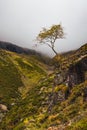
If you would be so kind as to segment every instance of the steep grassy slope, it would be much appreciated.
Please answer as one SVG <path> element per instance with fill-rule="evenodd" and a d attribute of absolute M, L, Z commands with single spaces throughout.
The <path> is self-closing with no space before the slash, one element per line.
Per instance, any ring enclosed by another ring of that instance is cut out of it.
<path fill-rule="evenodd" d="M 23 95 L 25 94 L 26 96 L 27 90 L 25 88 L 29 89 L 28 88 L 35 85 L 36 84 L 37 84 L 41 77 L 44 77 L 42 76 L 46 75 L 46 65 L 45 65 L 36 59 L 35 60 L 35 56 L 29 56 L 31 57 L 24 55 L 19 55 L 15 53 L 10 52 L 2 50 L 0 50 L 0 98 L 1 98 L 0 102 L 4 102 L 4 103 L 8 104 L 12 102 L 14 102 L 12 101 L 16 99 L 14 98 L 20 97 L 22 93 L 22 90 L 24 90 L 26 91 L 23 91 Z"/>
<path fill-rule="evenodd" d="M 55 69 L 52 73 L 48 75 L 48 69 L 51 68 L 36 59 L 38 58 L 34 56 L 19 55 L 15 53 L 5 51 L 1 51 L 2 53 L 0 63 L 1 63 L 3 67 L 6 65 L 3 60 L 6 58 L 6 63 L 9 63 L 9 68 L 11 68 L 8 72 L 8 69 L 4 68 L 8 73 L 12 73 L 12 76 L 8 78 L 5 72 L 4 76 L 6 76 L 6 81 L 2 78 L 3 82 L 2 81 L 2 85 L 6 82 L 5 87 L 5 89 L 4 88 L 0 90 L 2 94 L 2 97 L 1 104 L 2 102 L 9 106 L 9 110 L 4 117 L 2 122 L 0 124 L 1 130 L 55 130 L 87 130 L 87 76 L 87 44 L 82 47 L 76 51 L 59 56 L 55 57 Z M 8 82 L 9 83 L 9 84 L 8 88 L 12 89 L 8 94 L 3 91 L 7 88 L 7 87 Z M 4 96 L 5 93 L 8 97 L 8 101 Z M 15 87 L 12 85 L 14 81 Z M 7 81 L 12 80 L 10 83 Z M 14 95 L 16 96 L 14 97 L 10 97 Z M 15 71 L 16 75 L 13 72 Z M 12 79 L 14 79 L 15 76 L 15 81 Z M 13 69 L 14 67 L 14 71 L 12 71 Z M 83 80 L 80 79 L 83 78 Z M 11 67 L 12 64 L 12 69 Z"/>
<path fill-rule="evenodd" d="M 24 86 L 22 81 L 21 78 L 21 77 L 18 70 L 17 69 L 15 65 L 11 60 L 9 57 L 9 54 L 7 52 L 0 50 L 0 99 L 1 97 L 0 102 L 3 103 L 1 102 L 8 104 L 12 102 L 13 99 L 14 101 L 16 97 L 17 99 L 20 95 L 18 91 L 17 92 L 18 88 L 19 87 L 20 87 Z"/>

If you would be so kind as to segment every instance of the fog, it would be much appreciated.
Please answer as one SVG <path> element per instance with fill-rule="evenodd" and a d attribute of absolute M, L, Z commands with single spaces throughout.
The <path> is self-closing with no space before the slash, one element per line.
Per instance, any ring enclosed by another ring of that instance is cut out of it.
<path fill-rule="evenodd" d="M 57 40 L 55 44 L 55 48 L 57 52 L 64 52 L 70 50 L 75 49 L 87 42 L 87 1 L 85 0 L 0 0 L 0 39 L 1 41 L 5 41 L 13 43 L 17 45 L 29 48 L 32 48 L 43 52 L 52 56 L 54 54 L 49 47 L 45 46 L 40 46 L 37 48 L 35 48 L 33 47 L 36 42 L 35 39 L 38 34 L 42 29 L 42 27 L 44 27 L 48 28 L 53 25 L 61 23 L 64 28 L 64 31 L 66 35 L 66 38 L 61 40 Z"/>

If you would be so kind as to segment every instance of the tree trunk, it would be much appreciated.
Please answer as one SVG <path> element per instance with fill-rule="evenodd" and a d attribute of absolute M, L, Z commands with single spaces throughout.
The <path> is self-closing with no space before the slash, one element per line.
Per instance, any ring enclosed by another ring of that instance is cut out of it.
<path fill-rule="evenodd" d="M 57 56 L 58 54 L 52 46 L 52 48 L 53 51 Z"/>

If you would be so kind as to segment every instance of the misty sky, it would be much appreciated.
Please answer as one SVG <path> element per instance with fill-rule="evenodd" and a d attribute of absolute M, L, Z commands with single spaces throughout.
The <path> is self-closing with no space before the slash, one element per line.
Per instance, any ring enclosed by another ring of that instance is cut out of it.
<path fill-rule="evenodd" d="M 87 42 L 87 0 L 0 0 L 0 40 L 11 42 L 18 45 L 25 47 L 32 48 L 33 44 L 34 46 L 35 41 L 34 41 L 36 37 L 42 28 L 42 27 L 46 27 L 48 28 L 53 25 L 61 23 L 64 28 L 64 32 L 66 33 L 66 39 L 61 40 L 57 40 L 55 45 L 56 51 L 61 52 L 77 48 Z M 37 49 L 44 52 L 45 54 L 45 52 L 51 55 L 55 54 L 50 50 L 50 48 L 46 46 L 41 46 L 37 48 Z"/>

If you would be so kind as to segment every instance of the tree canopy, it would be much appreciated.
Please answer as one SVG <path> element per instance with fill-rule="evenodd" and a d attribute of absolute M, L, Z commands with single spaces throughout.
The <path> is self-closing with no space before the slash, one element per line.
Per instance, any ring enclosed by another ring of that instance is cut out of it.
<path fill-rule="evenodd" d="M 56 53 L 54 46 L 55 48 L 54 44 L 57 39 L 63 39 L 64 37 L 63 26 L 62 28 L 61 24 L 58 25 L 54 25 L 49 28 L 50 29 L 43 28 L 41 32 L 40 30 L 40 32 L 37 37 L 38 38 L 36 38 L 39 43 L 41 44 L 45 44 L 49 46 L 54 52 L 57 56 L 57 51 Z"/>

